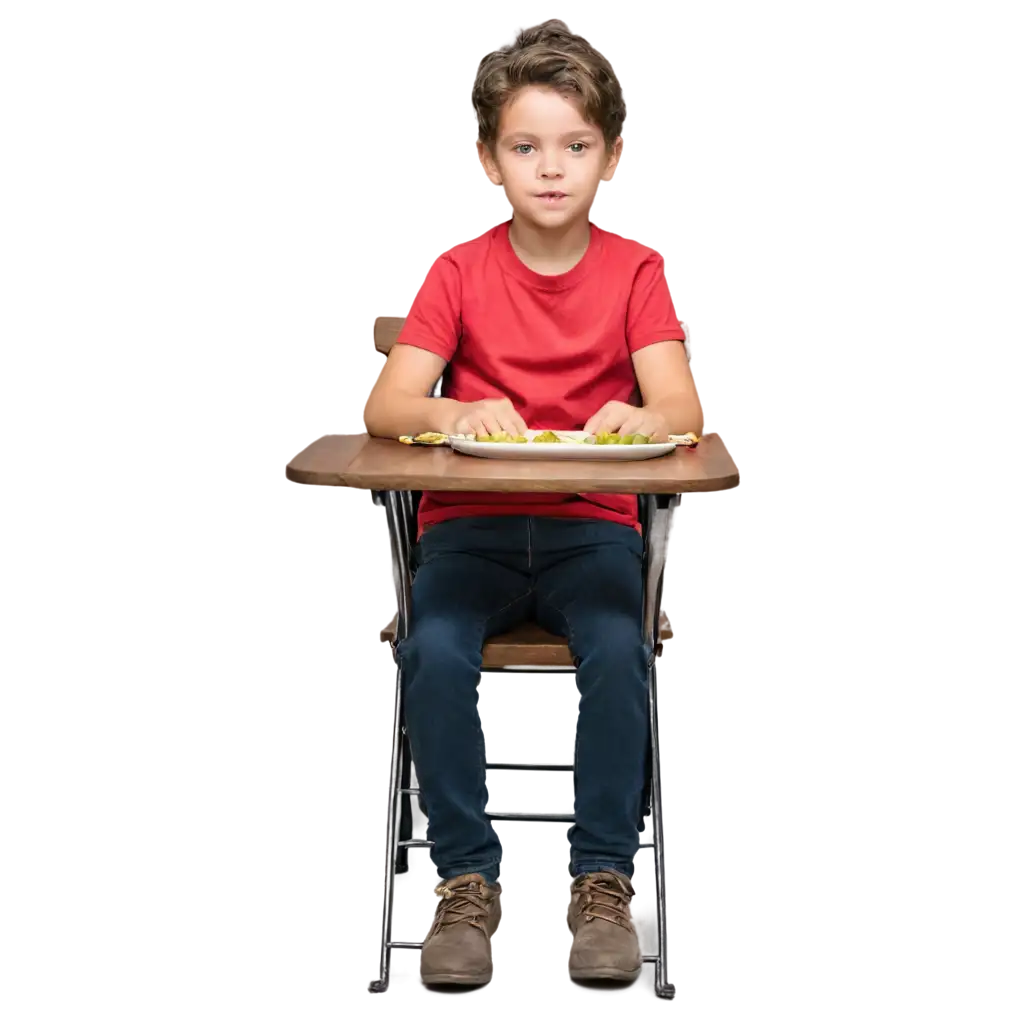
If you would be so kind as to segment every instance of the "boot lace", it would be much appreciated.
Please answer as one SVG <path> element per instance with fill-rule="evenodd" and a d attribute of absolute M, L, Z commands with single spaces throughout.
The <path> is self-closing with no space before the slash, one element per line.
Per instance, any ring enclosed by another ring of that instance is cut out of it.
<path fill-rule="evenodd" d="M 632 925 L 629 913 L 629 905 L 633 892 L 629 884 L 617 876 L 609 874 L 585 875 L 582 880 L 576 883 L 575 889 L 580 895 L 577 912 L 577 916 L 586 914 L 586 922 L 598 918 L 632 931 Z"/>
<path fill-rule="evenodd" d="M 451 887 L 444 883 L 439 884 L 434 891 L 441 899 L 436 912 L 435 921 L 431 934 L 436 934 L 444 928 L 464 923 L 486 931 L 483 920 L 489 914 L 488 899 L 477 882 L 470 882 L 456 887 Z"/>

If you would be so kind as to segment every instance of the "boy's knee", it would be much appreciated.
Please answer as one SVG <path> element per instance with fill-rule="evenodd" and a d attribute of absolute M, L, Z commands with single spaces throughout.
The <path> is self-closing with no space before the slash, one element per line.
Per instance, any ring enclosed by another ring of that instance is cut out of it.
<path fill-rule="evenodd" d="M 425 668 L 430 676 L 441 675 L 445 676 L 461 667 L 478 669 L 480 660 L 480 645 L 471 631 L 461 624 L 447 621 L 426 619 L 419 623 L 410 635 L 399 645 L 399 656 L 404 669 L 419 676 Z"/>
<path fill-rule="evenodd" d="M 648 649 L 643 639 L 639 622 L 631 616 L 605 617 L 588 629 L 578 632 L 574 637 L 574 654 L 582 664 L 592 661 L 619 666 L 626 669 L 642 670 L 645 678 L 648 659 Z"/>

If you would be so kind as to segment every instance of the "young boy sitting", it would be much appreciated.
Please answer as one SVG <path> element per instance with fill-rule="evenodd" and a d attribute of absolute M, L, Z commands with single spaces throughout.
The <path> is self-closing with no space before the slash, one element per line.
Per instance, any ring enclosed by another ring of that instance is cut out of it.
<path fill-rule="evenodd" d="M 611 181 L 621 155 L 625 108 L 619 83 L 607 59 L 557 20 L 521 32 L 515 42 L 483 58 L 471 96 L 479 121 L 478 155 L 490 181 L 503 187 L 513 210 L 511 220 L 440 256 L 429 271 L 364 411 L 367 431 L 383 438 L 425 432 L 520 435 L 529 428 L 641 433 L 663 441 L 669 433 L 702 432 L 702 413 L 659 253 L 590 224 L 589 215 L 600 181 Z M 576 822 L 570 830 L 572 978 L 637 978 L 643 963 L 629 909 L 645 770 L 649 649 L 642 635 L 642 544 L 635 496 L 603 494 L 490 494 L 441 492 L 421 496 L 409 636 L 399 646 L 408 736 L 427 815 L 431 855 L 441 878 L 437 913 L 420 955 L 424 983 L 484 984 L 492 975 L 490 937 L 500 922 L 500 842 L 486 815 L 485 752 L 477 701 L 484 640 L 529 618 L 569 640 L 580 697 L 574 765 Z M 443 374 L 442 397 L 426 397 Z"/>

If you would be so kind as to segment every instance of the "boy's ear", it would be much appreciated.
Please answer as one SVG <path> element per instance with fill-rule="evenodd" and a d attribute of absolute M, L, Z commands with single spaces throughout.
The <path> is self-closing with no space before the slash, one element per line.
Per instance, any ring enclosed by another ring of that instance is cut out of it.
<path fill-rule="evenodd" d="M 623 141 L 620 135 L 616 140 L 611 149 L 607 158 L 607 163 L 604 171 L 601 177 L 602 181 L 611 181 L 620 160 L 623 146 Z"/>
<path fill-rule="evenodd" d="M 478 156 L 487 176 L 492 183 L 499 186 L 503 184 L 501 173 L 495 160 L 488 147 L 484 143 L 477 141 Z"/>

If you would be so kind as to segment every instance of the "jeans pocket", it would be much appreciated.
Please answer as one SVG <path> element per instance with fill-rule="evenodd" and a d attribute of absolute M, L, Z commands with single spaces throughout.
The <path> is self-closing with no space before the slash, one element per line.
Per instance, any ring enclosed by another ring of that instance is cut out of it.
<path fill-rule="evenodd" d="M 429 563 L 439 554 L 449 553 L 453 550 L 451 541 L 452 527 L 456 521 L 449 520 L 426 527 L 413 548 L 412 559 L 414 567 L 419 567 Z"/>

